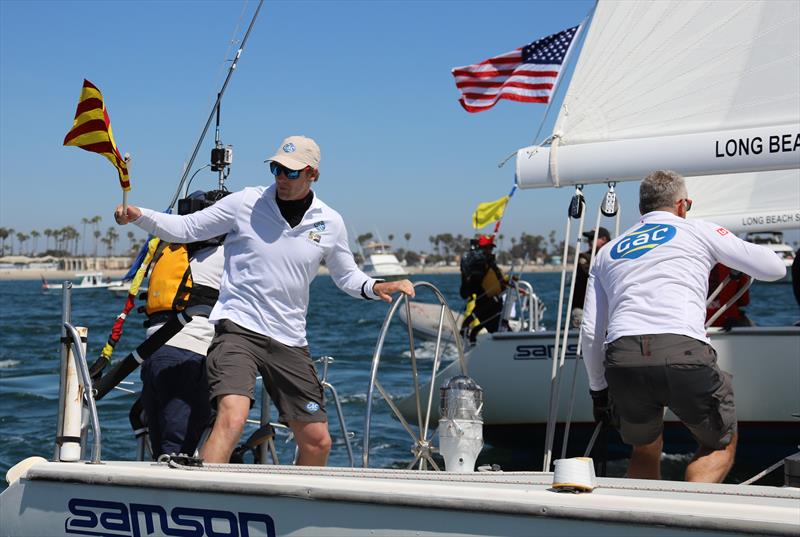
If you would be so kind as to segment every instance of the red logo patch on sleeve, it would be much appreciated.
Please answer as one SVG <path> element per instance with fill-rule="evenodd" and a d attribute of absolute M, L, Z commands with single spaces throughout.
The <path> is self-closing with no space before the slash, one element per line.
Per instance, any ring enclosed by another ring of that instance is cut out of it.
<path fill-rule="evenodd" d="M 724 236 L 730 233 L 728 230 L 722 227 L 720 227 L 716 229 L 716 232 L 722 236 Z"/>

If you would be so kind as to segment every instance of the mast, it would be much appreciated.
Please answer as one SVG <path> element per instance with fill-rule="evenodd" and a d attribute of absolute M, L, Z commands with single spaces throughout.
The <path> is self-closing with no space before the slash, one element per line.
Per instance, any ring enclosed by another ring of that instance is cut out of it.
<path fill-rule="evenodd" d="M 215 116 L 218 112 L 221 101 L 230 80 L 237 66 L 238 61 L 242 54 L 261 8 L 264 0 L 259 0 L 258 5 L 250 22 L 247 30 L 233 60 L 229 68 L 224 82 L 220 90 L 197 143 L 192 154 L 168 208 L 172 209 L 180 196 L 183 186 L 186 181 L 198 152 L 204 140 L 210 125 Z M 220 184 L 223 180 L 221 174 L 220 176 Z"/>

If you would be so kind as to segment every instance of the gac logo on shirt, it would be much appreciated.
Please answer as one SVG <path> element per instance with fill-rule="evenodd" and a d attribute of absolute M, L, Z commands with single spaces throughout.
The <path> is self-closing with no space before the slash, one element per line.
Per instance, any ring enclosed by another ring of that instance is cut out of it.
<path fill-rule="evenodd" d="M 627 235 L 614 245 L 610 254 L 612 259 L 636 259 L 655 248 L 671 240 L 676 235 L 676 228 L 670 225 L 662 224 L 646 224 Z"/>

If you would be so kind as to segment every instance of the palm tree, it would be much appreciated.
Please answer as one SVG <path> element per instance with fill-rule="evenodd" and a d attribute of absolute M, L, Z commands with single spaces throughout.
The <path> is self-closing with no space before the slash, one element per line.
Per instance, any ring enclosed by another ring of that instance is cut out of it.
<path fill-rule="evenodd" d="M 10 244 L 10 255 L 14 255 L 14 237 L 15 229 L 13 228 L 8 228 L 8 233 L 11 239 Z"/>
<path fill-rule="evenodd" d="M 364 243 L 372 239 L 374 234 L 370 233 L 365 233 L 367 234 L 358 235 L 357 240 L 358 244 L 363 246 Z"/>
<path fill-rule="evenodd" d="M 9 235 L 9 231 L 7 228 L 1 227 L 0 228 L 0 256 L 6 255 L 5 254 L 5 243 L 6 237 L 7 239 Z"/>
<path fill-rule="evenodd" d="M 127 233 L 127 237 L 130 242 L 130 249 L 131 251 L 135 251 L 136 242 L 134 233 L 132 231 L 128 231 Z"/>
<path fill-rule="evenodd" d="M 101 216 L 97 215 L 92 217 L 90 221 L 93 227 L 94 231 L 93 235 L 95 239 L 94 254 L 95 258 L 97 256 L 98 244 L 97 245 L 98 240 L 101 235 L 98 224 L 102 220 Z"/>
<path fill-rule="evenodd" d="M 412 236 L 411 233 L 407 232 L 404 235 L 404 236 L 406 243 L 406 249 L 408 252 L 409 248 L 409 242 Z"/>
<path fill-rule="evenodd" d="M 49 240 L 50 238 L 53 234 L 53 230 L 49 228 L 48 228 L 44 230 L 44 234 L 46 238 L 46 249 L 44 250 L 48 251 L 49 249 Z"/>
<path fill-rule="evenodd" d="M 38 239 L 41 235 L 41 233 L 36 230 L 32 230 L 34 231 L 31 231 L 31 235 L 33 238 L 33 254 L 35 255 L 36 251 L 38 250 L 37 245 L 38 247 Z"/>
<path fill-rule="evenodd" d="M 69 254 L 77 256 L 78 246 L 78 242 L 80 235 L 74 227 L 70 226 L 66 226 L 66 227 L 62 229 L 62 239 L 63 243 L 62 247 Z"/>
<path fill-rule="evenodd" d="M 108 257 L 112 256 L 116 245 L 116 242 L 120 236 L 114 227 L 109 227 L 106 233 L 107 242 L 105 242 L 108 248 Z"/>
<path fill-rule="evenodd" d="M 18 232 L 17 234 L 16 232 L 16 238 L 19 244 L 20 248 L 19 254 L 23 256 L 23 251 L 24 243 L 27 239 L 28 237 L 23 233 L 22 232 Z"/>
<path fill-rule="evenodd" d="M 388 242 L 392 242 L 394 238 L 394 235 L 393 234 L 389 234 L 388 237 Z"/>
<path fill-rule="evenodd" d="M 120 237 L 118 232 L 115 228 L 111 228 L 114 230 L 111 233 L 111 237 L 114 248 L 114 252 L 118 251 L 117 250 L 117 246 L 119 238 Z"/>
<path fill-rule="evenodd" d="M 106 247 L 108 255 L 109 257 L 112 247 L 112 242 L 109 236 L 107 234 L 107 236 L 100 239 L 100 240 Z"/>
<path fill-rule="evenodd" d="M 81 218 L 81 222 L 83 225 L 83 234 L 82 251 L 82 255 L 85 256 L 86 254 L 85 242 L 86 236 L 86 228 L 87 224 L 91 223 L 92 219 L 91 219 L 87 217 L 83 217 L 85 218 Z"/>

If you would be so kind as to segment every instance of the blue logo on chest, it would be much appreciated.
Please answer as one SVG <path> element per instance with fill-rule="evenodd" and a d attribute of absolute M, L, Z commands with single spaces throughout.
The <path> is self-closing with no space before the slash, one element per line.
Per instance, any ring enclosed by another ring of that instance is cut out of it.
<path fill-rule="evenodd" d="M 670 225 L 662 224 L 646 224 L 627 235 L 614 245 L 610 254 L 611 258 L 616 260 L 621 259 L 636 259 L 655 248 L 671 240 L 676 234 L 676 228 Z"/>

